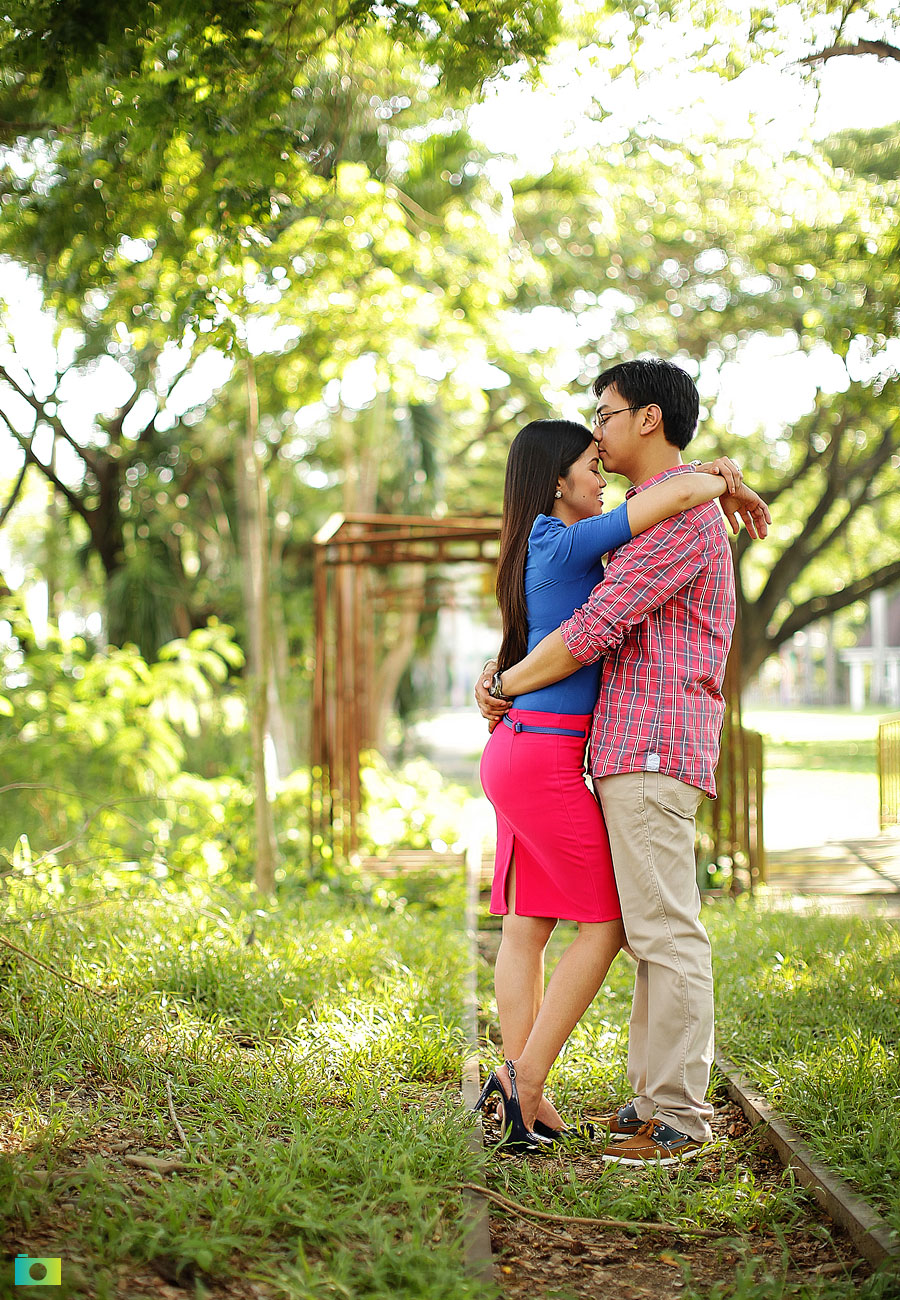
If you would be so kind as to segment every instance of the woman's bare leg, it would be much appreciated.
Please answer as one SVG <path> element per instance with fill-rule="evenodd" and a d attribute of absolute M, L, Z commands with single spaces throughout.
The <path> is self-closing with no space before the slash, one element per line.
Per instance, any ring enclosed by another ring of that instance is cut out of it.
<path fill-rule="evenodd" d="M 578 933 L 562 956 L 552 976 L 532 1029 L 518 1057 L 506 1054 L 516 1061 L 517 1084 L 524 1121 L 529 1128 L 533 1126 L 542 1100 L 542 1088 L 551 1067 L 569 1036 L 593 1000 L 625 938 L 621 920 L 599 923 L 579 923 Z"/>
<path fill-rule="evenodd" d="M 515 1059 L 521 1054 L 532 1031 L 544 998 L 544 951 L 556 924 L 555 919 L 520 916 L 515 914 L 515 864 L 513 859 L 508 873 L 506 894 L 508 911 L 503 918 L 502 937 L 495 964 L 494 984 L 505 1059 Z M 546 1120 L 542 1109 L 541 1119 L 553 1124 L 552 1116 Z M 501 1076 L 506 1084 L 506 1071 L 501 1069 Z"/>

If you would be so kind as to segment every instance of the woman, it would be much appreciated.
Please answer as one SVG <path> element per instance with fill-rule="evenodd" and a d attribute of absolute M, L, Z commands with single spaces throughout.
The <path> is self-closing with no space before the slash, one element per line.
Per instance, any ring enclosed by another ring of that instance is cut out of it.
<path fill-rule="evenodd" d="M 584 755 L 599 683 L 600 663 L 583 667 L 563 681 L 519 698 L 489 739 L 480 765 L 483 789 L 496 810 L 498 831 L 490 912 L 503 915 L 502 937 L 495 968 L 495 987 L 505 1062 L 487 1081 L 477 1105 L 478 1109 L 495 1093 L 504 1105 L 506 1135 L 513 1145 L 534 1149 L 561 1137 L 566 1126 L 541 1089 L 563 1044 L 593 999 L 624 939 L 608 839 L 600 808 L 584 780 Z M 607 515 L 602 514 L 603 479 L 593 436 L 583 425 L 561 420 L 537 420 L 522 429 L 511 444 L 506 473 L 497 592 L 503 623 L 500 669 L 514 664 L 581 605 L 603 576 L 602 556 L 663 519 L 740 487 L 740 476 L 730 461 L 714 462 L 711 473 L 682 474 L 646 488 Z M 544 949 L 559 918 L 577 922 L 578 933 L 562 956 L 544 995 Z"/>

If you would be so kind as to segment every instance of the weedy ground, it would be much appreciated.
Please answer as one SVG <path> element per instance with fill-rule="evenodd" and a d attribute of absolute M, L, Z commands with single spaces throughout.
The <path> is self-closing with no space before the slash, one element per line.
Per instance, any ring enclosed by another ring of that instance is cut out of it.
<path fill-rule="evenodd" d="M 718 1228 L 724 1237 L 701 1248 L 689 1238 L 626 1234 L 563 1244 L 498 1209 L 493 1218 L 503 1291 L 562 1297 L 597 1294 L 594 1268 L 622 1257 L 621 1294 L 744 1300 L 883 1300 L 896 1295 L 895 1278 L 860 1266 L 744 1125 L 722 1107 L 714 1155 L 675 1170 L 623 1175 L 584 1150 L 563 1151 L 544 1163 L 473 1154 L 457 1088 L 466 1047 L 460 1021 L 466 965 L 462 882 L 443 877 L 307 896 L 284 889 L 276 906 L 260 906 L 250 893 L 188 876 L 156 879 L 137 870 L 94 872 L 87 866 L 64 874 L 18 868 L 3 878 L 4 936 L 44 966 L 5 946 L 0 953 L 0 1218 L 5 1252 L 0 1289 L 12 1296 L 12 1256 L 60 1257 L 63 1297 L 185 1296 L 455 1300 L 491 1292 L 465 1272 L 466 1208 L 459 1184 L 483 1180 L 519 1202 L 553 1212 Z M 708 910 L 717 964 L 720 1044 L 827 1160 L 897 1226 L 900 1141 L 896 1130 L 900 933 L 888 924 L 854 918 L 791 916 L 728 903 Z M 598 1111 L 625 1096 L 624 1061 L 631 972 L 623 957 L 557 1065 L 550 1088 L 565 1113 Z M 481 963 L 483 1016 L 492 1020 L 489 963 Z"/>
<path fill-rule="evenodd" d="M 453 1298 L 480 1293 L 465 1273 L 463 1202 L 455 1186 L 476 1174 L 457 1090 L 464 1042 L 459 1023 L 465 957 L 460 887 L 444 882 L 438 898 L 407 907 L 382 884 L 369 896 L 339 901 L 286 897 L 271 909 L 197 881 L 156 882 L 108 874 L 104 880 L 70 880 L 64 896 L 47 905 L 48 880 L 20 874 L 6 881 L 6 935 L 17 945 L 93 991 L 88 993 L 5 947 L 0 995 L 0 1220 L 4 1225 L 3 1287 L 11 1284 L 13 1254 L 62 1259 L 62 1295 L 103 1297 L 172 1294 Z"/>
<path fill-rule="evenodd" d="M 763 1089 L 774 1108 L 792 1122 L 815 1152 L 900 1231 L 900 1130 L 895 1121 L 900 1094 L 900 927 L 875 919 L 772 912 L 747 899 L 708 906 L 703 916 L 713 940 L 719 1048 Z M 543 1239 L 544 1264 L 534 1267 L 528 1284 L 549 1296 L 629 1295 L 682 1296 L 697 1300 L 822 1300 L 900 1296 L 900 1273 L 880 1272 L 854 1262 L 855 1253 L 726 1100 L 715 1069 L 711 1086 L 717 1097 L 716 1142 L 709 1156 L 672 1169 L 630 1172 L 602 1162 L 591 1148 L 573 1148 L 568 1159 L 512 1160 L 496 1149 L 488 1164 L 492 1188 L 522 1204 L 562 1214 L 649 1221 L 722 1230 L 722 1242 L 646 1236 L 606 1238 L 605 1254 L 577 1234 L 576 1271 L 552 1238 Z M 552 1072 L 548 1090 L 567 1119 L 601 1113 L 631 1097 L 624 1073 L 633 966 L 620 954 L 609 978 Z M 516 1297 L 528 1271 L 516 1265 L 516 1253 L 532 1265 L 543 1227 L 519 1222 L 494 1236 L 505 1254 L 504 1290 Z M 483 1022 L 492 1041 L 500 1045 L 489 979 L 497 935 L 483 935 L 480 972 Z M 573 931 L 560 925 L 551 943 L 547 973 Z M 499 1053 L 488 1045 L 483 1068 L 495 1065 Z"/>

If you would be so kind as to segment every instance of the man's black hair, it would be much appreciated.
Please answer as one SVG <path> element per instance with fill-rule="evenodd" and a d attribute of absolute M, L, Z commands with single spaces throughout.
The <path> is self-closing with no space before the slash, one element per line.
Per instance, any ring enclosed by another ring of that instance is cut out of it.
<path fill-rule="evenodd" d="M 636 408 L 652 404 L 658 405 L 662 413 L 666 441 L 683 450 L 695 434 L 699 413 L 699 395 L 694 382 L 684 370 L 673 363 L 657 358 L 623 361 L 602 372 L 593 383 L 593 391 L 598 399 L 606 388 L 614 385 L 624 400 Z"/>

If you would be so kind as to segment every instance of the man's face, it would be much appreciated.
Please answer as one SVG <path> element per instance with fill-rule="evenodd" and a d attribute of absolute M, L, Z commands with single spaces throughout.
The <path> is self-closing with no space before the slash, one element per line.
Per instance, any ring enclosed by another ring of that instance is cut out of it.
<path fill-rule="evenodd" d="M 606 472 L 628 474 L 638 444 L 642 407 L 634 409 L 618 391 L 614 384 L 602 390 L 598 398 L 593 423 L 593 431 L 602 465 Z"/>

